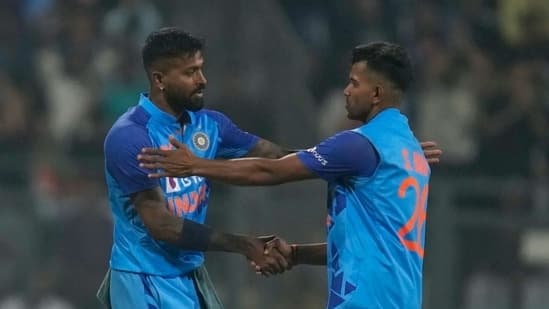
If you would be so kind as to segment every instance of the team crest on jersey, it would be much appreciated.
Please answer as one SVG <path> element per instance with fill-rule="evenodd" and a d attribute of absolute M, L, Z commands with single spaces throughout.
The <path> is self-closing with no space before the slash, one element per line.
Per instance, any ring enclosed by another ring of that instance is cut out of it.
<path fill-rule="evenodd" d="M 197 132 L 193 134 L 192 141 L 195 147 L 200 150 L 204 151 L 204 150 L 208 149 L 210 141 L 209 142 L 209 137 L 203 132 Z"/>

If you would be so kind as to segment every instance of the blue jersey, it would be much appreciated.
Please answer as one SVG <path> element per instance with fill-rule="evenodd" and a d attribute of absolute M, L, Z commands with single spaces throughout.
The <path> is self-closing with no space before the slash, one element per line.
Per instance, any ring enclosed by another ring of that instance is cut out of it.
<path fill-rule="evenodd" d="M 257 143 L 258 138 L 237 128 L 227 117 L 220 113 L 208 110 L 187 113 L 184 121 L 162 111 L 151 102 L 146 94 L 142 94 L 138 105 L 131 108 L 117 120 L 107 135 L 104 146 L 105 156 L 106 180 L 109 193 L 109 201 L 114 219 L 114 243 L 112 249 L 110 264 L 113 269 L 152 275 L 175 276 L 187 273 L 203 264 L 203 252 L 184 251 L 177 247 L 154 239 L 150 236 L 130 199 L 131 194 L 160 186 L 165 194 L 166 206 L 174 216 L 204 223 L 206 216 L 210 187 L 208 181 L 202 177 L 151 179 L 146 176 L 152 171 L 139 167 L 137 156 L 143 147 L 171 148 L 168 138 L 171 134 L 182 142 L 197 156 L 210 159 L 217 158 L 234 158 L 244 156 Z"/>
<path fill-rule="evenodd" d="M 420 145 L 408 125 L 407 118 L 396 109 L 390 108 L 381 112 L 366 124 L 354 130 L 341 133 L 306 151 L 298 153 L 298 157 L 313 172 L 329 182 L 327 261 L 329 288 L 328 308 L 421 308 L 423 255 L 428 184 L 430 170 Z M 353 135 L 353 142 L 348 137 Z"/>

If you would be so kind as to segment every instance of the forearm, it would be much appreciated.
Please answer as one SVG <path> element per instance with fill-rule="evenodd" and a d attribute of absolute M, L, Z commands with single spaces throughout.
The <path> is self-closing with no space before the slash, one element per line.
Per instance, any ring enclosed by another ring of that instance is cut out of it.
<path fill-rule="evenodd" d="M 278 175 L 275 167 L 276 159 L 261 159 L 255 158 L 252 159 L 218 160 L 211 160 L 197 159 L 190 174 L 200 176 L 219 181 L 237 185 L 275 185 L 285 182 L 284 178 Z"/>
<path fill-rule="evenodd" d="M 247 155 L 247 157 L 255 157 L 268 158 L 275 159 L 283 157 L 289 154 L 297 152 L 296 150 L 287 149 L 265 139 L 260 139 L 250 152 Z"/>
<path fill-rule="evenodd" d="M 302 244 L 292 245 L 292 259 L 297 266 L 297 264 L 320 265 L 327 265 L 327 243 L 317 243 L 315 244 Z"/>
<path fill-rule="evenodd" d="M 163 224 L 159 224 L 157 228 L 151 230 L 151 233 L 154 238 L 177 246 L 184 250 L 203 251 L 223 251 L 244 254 L 249 246 L 248 238 L 244 236 L 220 232 L 215 230 L 208 226 L 186 219 L 182 220 L 176 217 L 170 216 L 166 216 L 163 220 Z"/>
<path fill-rule="evenodd" d="M 186 250 L 205 251 L 221 251 L 243 253 L 250 247 L 251 241 L 251 237 L 224 233 L 217 231 L 206 225 L 195 222 L 191 220 L 179 218 L 175 216 L 167 209 L 165 199 L 159 186 L 156 188 L 142 191 L 135 194 L 131 197 L 137 211 L 151 237 L 159 241 L 166 242 Z"/>
<path fill-rule="evenodd" d="M 219 251 L 237 253 L 245 255 L 251 248 L 250 239 L 248 236 L 220 232 L 214 231 L 211 236 L 209 243 L 208 251 Z"/>

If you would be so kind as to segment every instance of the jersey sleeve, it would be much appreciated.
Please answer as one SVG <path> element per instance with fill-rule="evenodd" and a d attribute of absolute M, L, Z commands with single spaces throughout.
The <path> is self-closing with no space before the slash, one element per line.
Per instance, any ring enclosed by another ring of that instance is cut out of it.
<path fill-rule="evenodd" d="M 298 152 L 297 156 L 306 167 L 320 178 L 330 182 L 342 177 L 359 176 L 369 177 L 373 174 L 379 163 L 379 155 L 367 138 L 353 131 L 344 131 L 329 138 L 312 148 Z"/>
<path fill-rule="evenodd" d="M 225 115 L 217 111 L 207 110 L 206 113 L 218 123 L 220 143 L 217 150 L 216 157 L 228 159 L 243 157 L 256 145 L 260 138 L 239 128 Z"/>
<path fill-rule="evenodd" d="M 108 172 L 120 186 L 123 193 L 127 195 L 159 186 L 159 181 L 156 179 L 150 179 L 148 176 L 151 170 L 139 167 L 137 156 L 143 147 L 153 147 L 150 139 L 145 128 L 135 125 L 129 125 L 122 127 L 116 128 L 111 131 L 106 138 L 104 147 L 106 167 Z"/>

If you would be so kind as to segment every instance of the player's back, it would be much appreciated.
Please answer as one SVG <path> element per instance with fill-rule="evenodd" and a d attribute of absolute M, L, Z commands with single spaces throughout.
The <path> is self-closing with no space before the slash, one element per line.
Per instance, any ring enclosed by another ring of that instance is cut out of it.
<path fill-rule="evenodd" d="M 419 144 L 408 126 L 407 119 L 396 109 L 386 109 L 366 124 L 354 130 L 369 139 L 379 156 L 379 165 L 371 177 L 354 177 L 330 183 L 331 204 L 329 208 L 330 218 L 328 226 L 328 260 L 330 291 L 328 308 L 421 308 L 421 296 L 425 211 L 430 171 Z"/>

